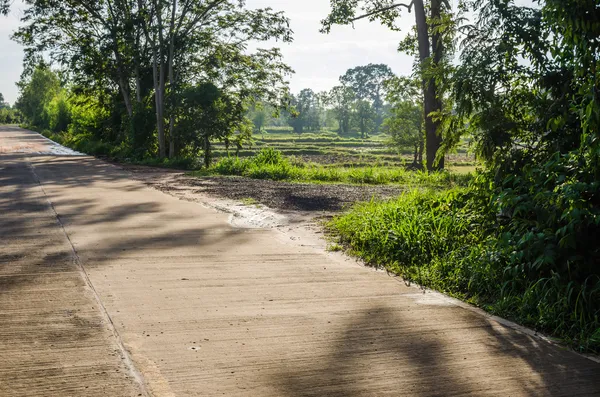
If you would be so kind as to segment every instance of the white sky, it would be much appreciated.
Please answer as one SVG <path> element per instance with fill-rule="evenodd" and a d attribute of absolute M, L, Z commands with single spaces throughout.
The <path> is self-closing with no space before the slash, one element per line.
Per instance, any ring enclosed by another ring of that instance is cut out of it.
<path fill-rule="evenodd" d="M 329 13 L 329 0 L 247 0 L 247 8 L 271 7 L 276 10 L 284 11 L 291 20 L 291 27 L 294 32 L 294 42 L 290 44 L 281 44 L 284 59 L 297 73 L 291 77 L 291 92 L 297 92 L 304 88 L 311 88 L 317 91 L 329 89 L 338 83 L 338 78 L 349 68 L 370 63 L 386 63 L 396 74 L 407 74 L 411 71 L 412 59 L 406 55 L 397 52 L 397 46 L 414 22 L 414 14 L 405 13 L 400 22 L 403 28 L 401 33 L 393 32 L 377 23 L 362 21 L 357 22 L 354 29 L 349 26 L 334 26 L 330 35 L 319 34 L 320 22 Z M 0 16 L 0 91 L 8 102 L 14 103 L 18 94 L 15 84 L 19 79 L 22 69 L 23 52 L 21 47 L 9 39 L 10 34 L 18 27 L 23 8 L 22 3 L 18 0 L 13 3 L 10 15 L 6 17 Z"/>

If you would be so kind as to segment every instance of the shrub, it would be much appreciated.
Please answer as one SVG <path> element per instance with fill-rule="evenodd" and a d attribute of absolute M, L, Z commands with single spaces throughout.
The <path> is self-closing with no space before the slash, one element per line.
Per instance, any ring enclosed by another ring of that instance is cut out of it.
<path fill-rule="evenodd" d="M 249 160 L 243 160 L 238 157 L 224 157 L 219 160 L 213 167 L 213 171 L 219 174 L 224 175 L 243 175 L 247 169 L 249 165 Z"/>
<path fill-rule="evenodd" d="M 255 165 L 259 166 L 268 165 L 275 165 L 282 164 L 286 162 L 281 151 L 271 148 L 263 148 L 257 153 L 253 156 L 252 161 Z"/>
<path fill-rule="evenodd" d="M 259 165 L 253 162 L 243 175 L 256 179 L 285 180 L 293 180 L 300 179 L 299 177 L 300 173 L 296 167 L 291 166 L 285 162 L 277 164 L 271 164 Z"/>

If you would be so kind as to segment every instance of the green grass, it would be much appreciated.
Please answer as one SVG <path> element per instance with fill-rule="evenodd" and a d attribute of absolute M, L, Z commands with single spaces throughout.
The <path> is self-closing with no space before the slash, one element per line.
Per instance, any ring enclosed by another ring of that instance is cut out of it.
<path fill-rule="evenodd" d="M 381 185 L 386 184 L 397 184 L 417 186 L 424 186 L 436 188 L 454 186 L 463 186 L 467 184 L 470 178 L 470 174 L 458 174 L 446 172 L 430 173 L 419 171 L 409 171 L 400 167 L 348 167 L 330 166 L 296 161 L 292 162 L 279 151 L 272 149 L 263 149 L 253 157 L 249 158 L 226 157 L 221 159 L 208 170 L 199 171 L 191 174 L 204 176 L 208 174 L 244 176 L 255 179 L 282 180 L 296 182 L 339 183 Z"/>

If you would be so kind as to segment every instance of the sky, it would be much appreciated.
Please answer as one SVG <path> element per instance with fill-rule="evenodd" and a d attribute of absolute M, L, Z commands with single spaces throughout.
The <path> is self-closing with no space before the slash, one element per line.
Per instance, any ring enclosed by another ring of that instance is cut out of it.
<path fill-rule="evenodd" d="M 319 33 L 320 21 L 325 18 L 329 11 L 329 0 L 247 0 L 247 8 L 271 7 L 276 10 L 284 11 L 294 32 L 294 42 L 290 44 L 280 43 L 269 43 L 268 47 L 277 46 L 281 48 L 285 60 L 296 72 L 290 79 L 290 89 L 295 93 L 304 88 L 311 88 L 316 91 L 328 90 L 338 83 L 339 77 L 349 68 L 370 63 L 383 63 L 389 65 L 396 74 L 407 74 L 411 72 L 413 58 L 397 52 L 398 45 L 414 22 L 414 14 L 405 13 L 399 22 L 403 32 L 393 32 L 375 22 L 359 21 L 353 26 L 334 26 L 328 35 Z M 20 1 L 15 0 L 8 18 L 0 16 L 0 92 L 4 94 L 5 100 L 12 104 L 19 94 L 15 84 L 19 79 L 22 69 L 23 51 L 18 44 L 10 40 L 9 36 L 18 28 L 24 7 Z"/>

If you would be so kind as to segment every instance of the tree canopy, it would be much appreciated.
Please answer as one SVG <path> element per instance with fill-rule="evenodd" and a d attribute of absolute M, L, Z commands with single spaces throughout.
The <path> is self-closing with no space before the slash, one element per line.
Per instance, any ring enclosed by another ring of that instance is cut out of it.
<path fill-rule="evenodd" d="M 152 136 L 155 129 L 158 157 L 175 157 L 192 142 L 181 139 L 190 136 L 189 125 L 183 116 L 189 111 L 180 107 L 193 103 L 187 100 L 193 87 L 200 89 L 208 82 L 219 89 L 219 100 L 231 104 L 218 115 L 230 121 L 219 124 L 228 131 L 214 131 L 214 138 L 223 138 L 245 127 L 244 112 L 235 111 L 235 121 L 231 120 L 229 110 L 245 108 L 259 99 L 278 107 L 284 105 L 287 94 L 287 77 L 292 71 L 282 60 L 279 48 L 248 50 L 248 43 L 274 39 L 285 43 L 293 40 L 287 18 L 280 12 L 267 8 L 253 10 L 245 8 L 243 0 L 213 0 L 200 2 L 193 0 L 170 1 L 139 0 L 135 2 L 120 0 L 91 1 L 87 0 L 51 1 L 28 1 L 22 26 L 13 37 L 26 47 L 26 78 L 32 74 L 44 53 L 60 70 L 73 92 L 100 98 L 99 104 L 114 112 L 114 120 L 120 119 L 111 136 L 123 140 L 127 135 Z M 155 124 L 139 123 L 140 119 L 147 120 L 148 113 L 154 113 Z M 152 152 L 156 149 L 152 143 L 147 149 Z M 123 112 L 115 112 L 122 105 Z"/>

